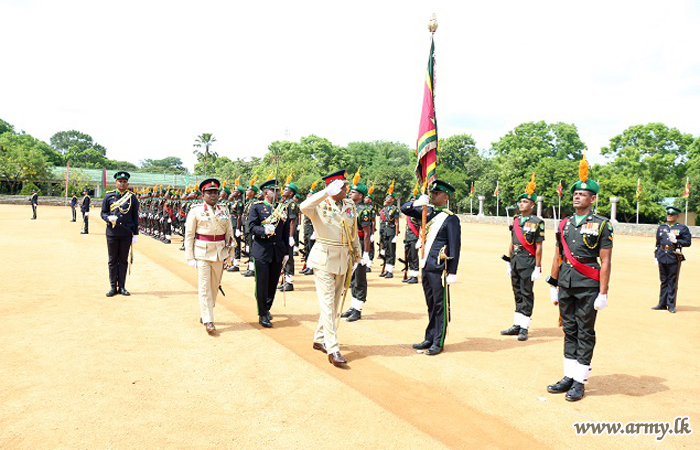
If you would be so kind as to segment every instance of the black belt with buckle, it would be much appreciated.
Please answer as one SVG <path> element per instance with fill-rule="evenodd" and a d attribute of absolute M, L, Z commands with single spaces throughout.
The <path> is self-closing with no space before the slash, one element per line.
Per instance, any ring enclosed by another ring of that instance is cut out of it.
<path fill-rule="evenodd" d="M 598 262 L 596 257 L 576 257 L 575 255 L 575 259 L 580 262 L 584 264 L 589 264 Z"/>

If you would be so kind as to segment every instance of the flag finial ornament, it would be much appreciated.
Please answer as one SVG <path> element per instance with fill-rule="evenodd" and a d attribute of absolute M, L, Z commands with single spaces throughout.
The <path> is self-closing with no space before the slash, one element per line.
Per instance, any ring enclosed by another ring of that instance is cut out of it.
<path fill-rule="evenodd" d="M 435 33 L 438 27 L 438 23 L 436 18 L 436 14 L 433 13 L 430 20 L 428 25 L 428 29 L 431 33 Z"/>

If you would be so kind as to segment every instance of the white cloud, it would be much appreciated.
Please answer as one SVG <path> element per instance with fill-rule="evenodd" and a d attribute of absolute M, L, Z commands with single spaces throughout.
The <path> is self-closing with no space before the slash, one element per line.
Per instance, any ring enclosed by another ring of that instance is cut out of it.
<path fill-rule="evenodd" d="M 0 118 L 46 141 L 57 131 L 75 129 L 88 133 L 108 149 L 108 157 L 132 161 L 176 155 L 193 164 L 192 143 L 197 135 L 211 131 L 217 138 L 215 150 L 231 158 L 263 154 L 269 142 L 284 138 L 287 128 L 293 141 L 312 132 L 341 145 L 353 140 L 387 139 L 415 144 L 429 44 L 428 19 L 435 11 L 440 25 L 436 34 L 437 64 L 436 107 L 442 137 L 461 132 L 472 133 L 483 149 L 520 123 L 532 120 L 575 122 L 584 141 L 594 153 L 613 136 L 632 124 L 659 121 L 697 135 L 696 109 L 700 99 L 700 57 L 696 50 L 700 12 L 693 2 L 560 1 L 430 2 L 270 2 L 60 1 L 0 2 L 0 41 L 4 42 Z"/>

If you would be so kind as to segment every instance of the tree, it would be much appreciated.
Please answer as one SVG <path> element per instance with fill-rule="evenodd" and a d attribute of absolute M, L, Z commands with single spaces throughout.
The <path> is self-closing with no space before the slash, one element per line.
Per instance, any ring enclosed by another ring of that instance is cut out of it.
<path fill-rule="evenodd" d="M 181 158 L 172 156 L 158 160 L 152 159 L 143 159 L 140 164 L 143 171 L 173 173 L 183 174 L 187 171 L 183 164 Z"/>
<path fill-rule="evenodd" d="M 10 132 L 14 134 L 14 126 L 5 121 L 1 119 L 0 120 L 0 135 L 6 132 Z"/>
<path fill-rule="evenodd" d="M 62 163 L 69 162 L 73 167 L 94 168 L 99 168 L 106 167 L 108 160 L 106 157 L 106 149 L 102 146 L 94 141 L 90 135 L 74 130 L 57 132 L 53 135 L 50 140 L 52 147 L 63 156 Z"/>
<path fill-rule="evenodd" d="M 195 143 L 193 145 L 196 149 L 193 153 L 197 156 L 198 161 L 203 154 L 204 163 L 204 167 L 203 169 L 205 177 L 207 174 L 207 166 L 208 158 L 210 155 L 210 148 L 216 140 L 212 133 L 203 133 L 195 139 Z M 203 153 L 198 149 L 200 149 L 204 146 L 204 151 Z M 214 155 L 215 159 L 218 155 Z"/>
<path fill-rule="evenodd" d="M 521 124 L 501 138 L 498 142 L 492 144 L 497 156 L 506 155 L 511 151 L 517 148 L 535 150 L 539 154 L 560 159 L 580 160 L 586 146 L 580 139 L 576 126 L 572 124 L 567 124 L 560 122 L 553 124 L 548 124 L 542 120 L 538 122 L 529 122 Z"/>
<path fill-rule="evenodd" d="M 48 178 L 49 164 L 41 149 L 41 141 L 27 134 L 21 134 L 17 135 L 10 132 L 6 132 L 0 135 L 0 177 L 4 178 L 9 182 L 11 192 L 17 192 L 20 183 L 24 181 L 44 179 Z"/>

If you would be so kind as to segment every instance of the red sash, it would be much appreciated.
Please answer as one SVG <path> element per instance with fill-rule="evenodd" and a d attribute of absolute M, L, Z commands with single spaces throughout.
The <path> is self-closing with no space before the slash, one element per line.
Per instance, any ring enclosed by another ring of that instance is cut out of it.
<path fill-rule="evenodd" d="M 571 253 L 564 237 L 563 232 L 565 225 L 569 218 L 561 221 L 559 229 L 560 233 L 560 239 L 565 256 L 568 262 L 580 273 L 588 277 L 597 281 L 600 281 L 600 270 L 594 268 L 586 265 L 578 261 Z"/>
<path fill-rule="evenodd" d="M 535 247 L 527 242 L 521 228 L 519 218 L 516 217 L 514 221 L 514 228 L 515 234 L 521 246 L 525 248 L 532 256 L 535 256 L 536 250 L 535 252 Z"/>
<path fill-rule="evenodd" d="M 419 233 L 419 232 L 407 216 L 407 225 L 410 229 L 416 236 L 420 236 Z"/>

